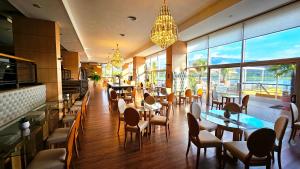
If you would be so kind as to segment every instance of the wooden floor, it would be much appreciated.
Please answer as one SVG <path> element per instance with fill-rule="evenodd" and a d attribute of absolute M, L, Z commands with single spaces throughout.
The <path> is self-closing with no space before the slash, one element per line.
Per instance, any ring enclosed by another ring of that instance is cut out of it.
<path fill-rule="evenodd" d="M 123 148 L 124 138 L 124 131 L 121 125 L 120 136 L 117 135 L 117 129 L 118 117 L 117 113 L 109 113 L 106 90 L 99 87 L 95 88 L 91 87 L 91 98 L 88 110 L 88 116 L 85 124 L 85 132 L 81 140 L 80 158 L 76 160 L 76 169 L 120 169 L 124 168 L 129 169 L 161 169 L 176 168 L 180 169 L 195 168 L 196 160 L 196 148 L 192 146 L 188 158 L 185 157 L 185 153 L 187 145 L 187 134 L 188 130 L 187 125 L 187 121 L 185 115 L 189 107 L 181 106 L 177 106 L 175 114 L 171 116 L 171 125 L 170 127 L 171 133 L 168 144 L 166 141 L 164 128 L 157 127 L 155 133 L 152 134 L 150 140 L 144 139 L 143 148 L 140 152 L 138 146 L 138 142 L 135 141 L 135 137 L 130 143 L 130 138 L 125 152 Z M 300 138 L 297 137 L 296 143 L 290 145 L 285 141 L 288 139 L 290 130 L 289 130 L 284 139 L 284 146 L 282 156 L 282 167 L 288 169 L 300 169 Z M 215 149 L 208 149 L 206 156 L 203 151 L 201 151 L 200 164 L 200 169 L 211 169 L 218 168 L 215 156 Z M 227 163 L 226 168 L 231 169 L 244 168 L 244 165 L 240 162 L 236 163 Z M 232 138 L 230 133 L 225 133 L 224 138 L 225 141 Z M 276 160 L 272 168 L 278 168 Z M 263 167 L 252 167 L 255 168 L 265 168 Z"/>

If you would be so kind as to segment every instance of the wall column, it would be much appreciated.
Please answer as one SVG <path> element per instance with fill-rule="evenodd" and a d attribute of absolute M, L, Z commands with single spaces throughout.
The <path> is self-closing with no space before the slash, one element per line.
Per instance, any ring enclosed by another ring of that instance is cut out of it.
<path fill-rule="evenodd" d="M 167 48 L 166 51 L 166 80 L 165 84 L 166 82 L 166 86 L 167 88 L 171 88 L 173 87 L 172 66 L 172 46 L 171 46 Z"/>
<path fill-rule="evenodd" d="M 37 65 L 37 70 L 38 82 L 44 83 L 46 86 L 46 95 L 48 101 L 57 100 L 62 100 L 62 94 L 61 61 L 57 59 L 61 57 L 60 48 L 60 31 L 59 26 L 56 22 L 22 17 L 18 17 L 13 19 L 13 28 L 14 50 L 16 56 L 23 57 L 35 61 Z"/>
<path fill-rule="evenodd" d="M 138 82 L 136 81 L 139 80 L 139 82 L 143 82 L 142 81 L 144 82 L 144 80 L 142 76 L 140 79 L 137 79 L 138 78 L 137 76 L 145 73 L 145 59 L 146 61 L 145 57 L 142 57 L 136 56 L 134 57 L 133 58 L 133 81 L 134 81 Z"/>
<path fill-rule="evenodd" d="M 66 51 L 62 51 L 61 56 L 62 54 L 62 64 L 65 69 L 71 70 L 71 78 L 77 80 L 79 79 L 79 75 L 80 61 L 79 53 L 77 52 Z"/>

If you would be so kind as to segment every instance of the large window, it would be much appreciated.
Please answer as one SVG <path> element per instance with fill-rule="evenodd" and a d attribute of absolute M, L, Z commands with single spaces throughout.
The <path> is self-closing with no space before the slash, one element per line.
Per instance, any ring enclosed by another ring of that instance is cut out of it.
<path fill-rule="evenodd" d="M 212 48 L 211 47 L 209 51 L 210 55 L 210 65 L 223 64 L 240 63 L 241 61 L 242 46 L 242 42 L 240 41 L 241 42 L 236 42 L 229 44 Z"/>
<path fill-rule="evenodd" d="M 164 51 L 148 56 L 146 59 L 146 79 L 149 83 L 153 83 L 156 85 L 161 86 L 165 85 L 166 75 L 166 55 L 165 51 Z"/>
<path fill-rule="evenodd" d="M 300 57 L 300 28 L 298 27 L 299 28 L 295 28 L 283 31 L 270 34 L 253 38 L 246 40 L 245 57 L 245 62 L 250 62 L 266 60 L 282 59 L 287 58 L 293 58 Z"/>
<path fill-rule="evenodd" d="M 191 52 L 187 54 L 188 59 L 187 64 L 188 67 L 194 67 L 207 65 L 208 51 L 206 48 L 205 50 L 195 51 Z"/>

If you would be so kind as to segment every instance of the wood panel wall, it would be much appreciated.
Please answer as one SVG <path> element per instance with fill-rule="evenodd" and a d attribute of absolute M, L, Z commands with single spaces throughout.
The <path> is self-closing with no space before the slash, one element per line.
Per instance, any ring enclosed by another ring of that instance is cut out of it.
<path fill-rule="evenodd" d="M 80 57 L 78 52 L 64 51 L 62 51 L 62 64 L 64 68 L 71 70 L 71 78 L 77 80 L 78 80 L 79 75 L 80 61 Z"/>

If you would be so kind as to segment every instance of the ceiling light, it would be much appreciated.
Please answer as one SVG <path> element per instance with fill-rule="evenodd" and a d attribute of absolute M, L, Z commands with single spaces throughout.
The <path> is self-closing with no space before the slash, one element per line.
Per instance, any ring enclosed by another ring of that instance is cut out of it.
<path fill-rule="evenodd" d="M 159 46 L 164 49 L 168 47 L 177 41 L 178 36 L 178 32 L 177 27 L 173 18 L 170 13 L 170 11 L 165 1 L 166 0 L 164 0 L 163 4 L 152 28 L 150 37 L 151 41 Z"/>
<path fill-rule="evenodd" d="M 123 65 L 123 59 L 121 55 L 120 51 L 118 47 L 118 43 L 117 46 L 113 54 L 112 58 L 111 63 L 114 67 L 119 68 Z"/>
<path fill-rule="evenodd" d="M 125 35 L 126 34 L 122 34 L 121 32 L 120 36 L 124 37 Z"/>
<path fill-rule="evenodd" d="M 132 21 L 136 21 L 134 20 L 138 19 L 134 16 L 128 16 L 128 19 Z"/>
<path fill-rule="evenodd" d="M 33 7 L 37 8 L 41 8 L 42 7 L 38 4 L 34 3 L 33 5 L 32 3 Z"/>

